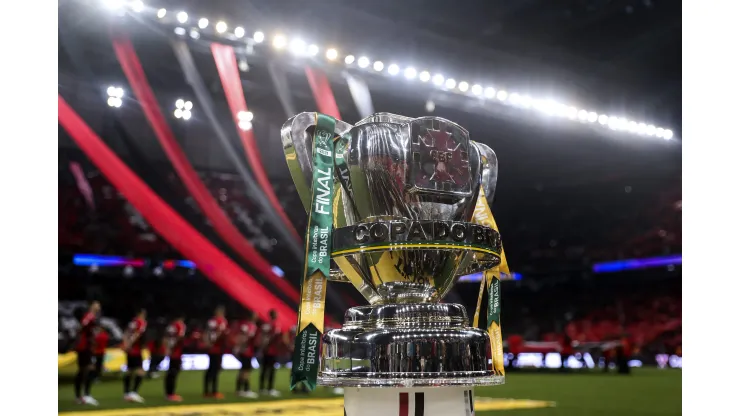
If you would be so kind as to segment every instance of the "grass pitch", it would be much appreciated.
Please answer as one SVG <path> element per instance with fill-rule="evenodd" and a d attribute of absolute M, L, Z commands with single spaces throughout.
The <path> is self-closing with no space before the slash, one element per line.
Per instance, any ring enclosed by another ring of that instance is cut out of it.
<path fill-rule="evenodd" d="M 601 416 L 681 415 L 681 370 L 636 369 L 631 376 L 623 376 L 612 373 L 508 373 L 506 385 L 475 389 L 477 405 L 476 415 L 498 415 L 516 413 L 525 416 L 561 416 L 596 415 Z M 139 392 L 146 400 L 146 404 L 134 404 L 123 401 L 122 383 L 119 378 L 111 378 L 93 386 L 92 394 L 101 404 L 95 408 L 75 404 L 72 383 L 59 381 L 58 412 L 92 412 L 87 416 L 95 416 L 95 411 L 101 411 L 97 416 L 112 416 L 111 410 L 122 409 L 115 414 L 222 415 L 291 414 L 332 416 L 336 412 L 341 415 L 341 398 L 332 394 L 331 389 L 320 387 L 309 395 L 291 393 L 288 389 L 288 370 L 280 370 L 276 375 L 276 386 L 284 393 L 280 399 L 264 397 L 257 400 L 243 399 L 234 394 L 236 372 L 223 371 L 220 378 L 220 389 L 226 396 L 225 400 L 216 401 L 202 397 L 203 371 L 182 371 L 178 383 L 178 392 L 185 399 L 182 404 L 173 404 L 165 401 L 163 395 L 163 379 L 145 380 Z M 295 405 L 303 410 L 278 409 L 283 404 L 288 405 L 290 399 L 303 399 Z M 311 411 L 305 400 L 315 400 L 317 410 Z M 251 381 L 252 386 L 258 386 L 258 373 L 253 373 Z M 495 408 L 499 410 L 482 410 L 484 401 L 486 408 Z M 512 410 L 518 407 L 529 407 L 535 408 Z M 256 409 L 256 401 L 264 408 Z M 320 406 L 329 406 L 324 411 Z"/>

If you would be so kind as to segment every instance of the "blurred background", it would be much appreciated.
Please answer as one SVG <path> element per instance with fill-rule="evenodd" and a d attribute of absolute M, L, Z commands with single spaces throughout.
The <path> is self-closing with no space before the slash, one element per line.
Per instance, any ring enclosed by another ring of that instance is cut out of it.
<path fill-rule="evenodd" d="M 187 326 L 180 388 L 185 404 L 205 402 L 200 392 L 205 349 L 202 335 L 216 306 L 223 305 L 233 330 L 253 310 L 265 321 L 267 309 L 278 309 L 285 332 L 295 321 L 302 254 L 307 217 L 292 181 L 281 146 L 280 127 L 291 116 L 302 111 L 322 111 L 352 124 L 374 112 L 444 117 L 465 127 L 473 140 L 492 146 L 499 158 L 499 178 L 492 210 L 499 225 L 513 279 L 502 282 L 503 322 L 508 385 L 475 390 L 478 400 L 491 406 L 491 413 L 516 412 L 539 414 L 680 414 L 681 349 L 681 2 L 662 0 L 466 0 L 342 1 L 338 0 L 140 1 L 59 0 L 58 52 L 60 109 L 58 181 L 59 209 L 59 411 L 131 409 L 122 399 L 119 380 L 126 363 L 119 348 L 127 326 L 140 307 L 147 310 L 145 369 L 173 319 L 183 314 Z M 100 407 L 76 406 L 72 386 L 81 318 L 94 299 L 103 306 L 97 325 L 108 335 L 102 369 L 92 391 Z M 366 303 L 351 285 L 332 284 L 327 300 L 327 325 L 340 323 L 345 309 Z M 481 275 L 463 276 L 445 301 L 464 304 L 473 316 Z M 151 381 L 169 365 L 165 357 L 143 383 L 142 393 L 151 407 L 165 404 L 161 381 Z M 280 351 L 276 388 L 289 398 L 287 378 L 290 350 Z M 222 387 L 228 403 L 241 399 L 229 394 L 239 363 L 225 360 Z M 334 393 L 319 389 L 309 397 L 323 401 Z"/>

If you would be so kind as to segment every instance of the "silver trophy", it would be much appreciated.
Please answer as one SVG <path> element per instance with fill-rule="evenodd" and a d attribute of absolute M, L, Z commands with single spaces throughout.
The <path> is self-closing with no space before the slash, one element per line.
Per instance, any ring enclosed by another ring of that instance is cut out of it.
<path fill-rule="evenodd" d="M 332 256 L 339 268 L 332 270 L 330 281 L 351 282 L 371 305 L 351 308 L 346 312 L 344 326 L 324 333 L 318 379 L 320 385 L 340 387 L 378 387 L 419 388 L 446 386 L 474 386 L 502 384 L 505 376 L 490 364 L 491 341 L 487 332 L 471 327 L 464 306 L 440 302 L 459 276 L 490 269 L 500 263 L 501 243 L 499 234 L 491 228 L 473 223 L 472 218 L 481 191 L 489 201 L 493 198 L 497 176 L 497 158 L 492 149 L 485 145 L 471 141 L 466 130 L 453 122 L 437 117 L 411 118 L 380 112 L 351 125 L 337 120 L 335 136 L 346 138 L 346 145 L 337 150 L 334 177 L 340 191 L 335 193 Z M 312 143 L 317 113 L 300 113 L 286 122 L 281 131 L 283 147 L 292 177 L 305 207 L 311 202 Z"/>

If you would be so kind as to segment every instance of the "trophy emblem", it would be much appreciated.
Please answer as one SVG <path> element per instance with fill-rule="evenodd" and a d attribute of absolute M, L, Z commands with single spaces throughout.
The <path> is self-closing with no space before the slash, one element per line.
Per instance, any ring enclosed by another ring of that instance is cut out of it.
<path fill-rule="evenodd" d="M 490 147 L 470 140 L 468 132 L 456 123 L 437 117 L 410 118 L 386 113 L 375 114 L 353 125 L 316 113 L 301 113 L 288 120 L 281 129 L 282 142 L 291 175 L 309 216 L 306 271 L 304 275 L 299 330 L 305 327 L 306 334 L 297 336 L 292 383 L 300 381 L 338 387 L 357 387 L 346 391 L 345 406 L 348 415 L 371 414 L 356 404 L 401 389 L 407 393 L 455 389 L 466 395 L 472 409 L 472 386 L 504 383 L 499 322 L 500 301 L 498 279 L 487 279 L 489 332 L 471 326 L 464 306 L 440 302 L 459 276 L 496 269 L 502 262 L 502 244 L 486 200 L 493 197 L 497 176 L 497 157 Z M 324 327 L 315 314 L 327 281 L 350 282 L 370 304 L 347 310 L 343 327 L 323 333 L 320 357 L 316 361 L 309 347 Z M 331 271 L 314 265 L 311 259 L 320 257 L 324 249 L 339 268 Z M 330 226 L 319 225 L 327 206 L 331 205 Z"/>

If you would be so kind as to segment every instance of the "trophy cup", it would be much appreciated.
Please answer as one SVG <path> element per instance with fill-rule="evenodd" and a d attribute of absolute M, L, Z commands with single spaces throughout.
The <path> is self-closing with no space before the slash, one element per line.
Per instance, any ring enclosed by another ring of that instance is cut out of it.
<path fill-rule="evenodd" d="M 459 276 L 494 268 L 501 263 L 502 246 L 498 231 L 477 217 L 490 211 L 486 199 L 492 199 L 497 179 L 497 158 L 490 147 L 470 140 L 468 132 L 456 123 L 437 117 L 410 118 L 386 113 L 375 114 L 352 125 L 315 112 L 294 115 L 281 129 L 282 142 L 291 175 L 310 218 L 307 239 L 306 271 L 303 282 L 299 329 L 293 361 L 293 383 L 304 380 L 321 385 L 345 388 L 345 415 L 473 415 L 473 386 L 502 384 L 504 380 L 500 335 L 494 340 L 487 331 L 471 327 L 463 305 L 440 303 Z M 343 327 L 323 333 L 323 299 L 326 281 L 350 282 L 371 305 L 351 308 L 346 313 Z M 499 288 L 497 279 L 489 285 L 489 321 L 493 309 L 498 321 Z M 331 258 L 339 268 L 327 270 Z M 301 373 L 314 371 L 315 379 Z M 322 339 L 319 358 L 318 337 Z"/>

